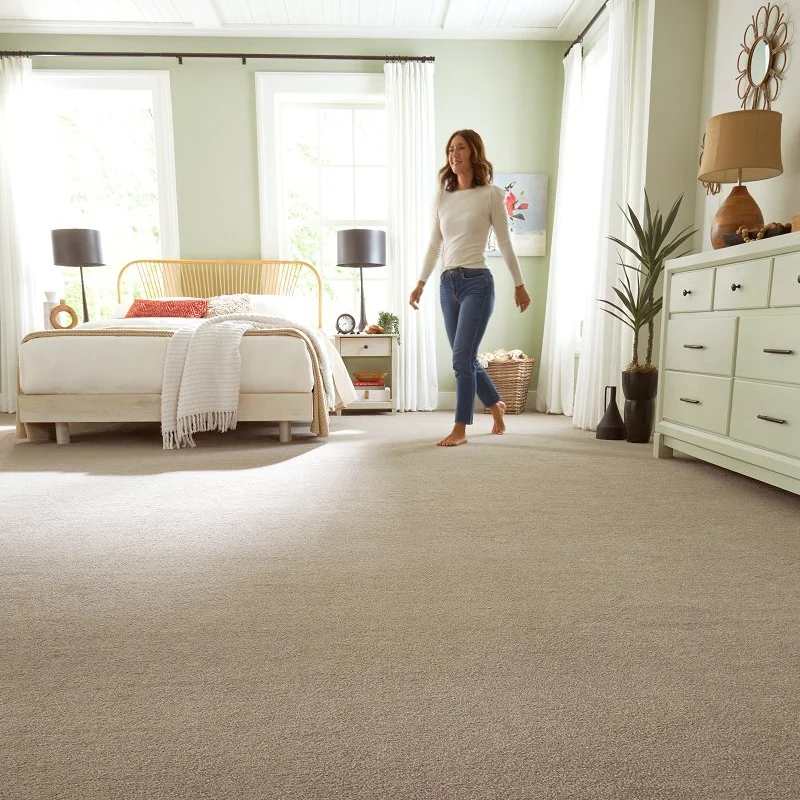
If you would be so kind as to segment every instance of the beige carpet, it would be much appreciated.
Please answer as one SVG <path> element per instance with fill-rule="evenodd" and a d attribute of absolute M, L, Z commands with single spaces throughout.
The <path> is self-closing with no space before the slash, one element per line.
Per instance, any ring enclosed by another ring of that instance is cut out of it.
<path fill-rule="evenodd" d="M 654 460 L 649 446 L 599 441 L 560 418 L 529 414 L 510 418 L 508 436 L 474 435 L 469 445 L 447 450 L 430 444 L 449 427 L 450 413 L 354 416 L 334 419 L 328 442 L 302 436 L 289 446 L 277 443 L 277 429 L 251 425 L 230 434 L 201 436 L 195 451 L 162 452 L 157 428 L 142 426 L 74 436 L 71 446 L 16 443 L 8 415 L 1 430 L 0 676 L 2 680 L 0 794 L 4 800 L 267 798 L 546 798 L 594 800 L 795 800 L 800 796 L 800 497 L 690 459 Z M 476 429 L 488 431 L 489 417 L 479 416 Z"/>

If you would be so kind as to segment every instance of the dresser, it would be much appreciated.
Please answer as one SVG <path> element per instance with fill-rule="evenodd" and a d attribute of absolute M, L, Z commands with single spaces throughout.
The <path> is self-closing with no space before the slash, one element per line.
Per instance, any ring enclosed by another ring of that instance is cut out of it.
<path fill-rule="evenodd" d="M 676 450 L 800 494 L 800 233 L 794 233 L 672 260 L 665 263 L 663 308 L 659 364 L 661 373 L 656 409 L 654 452 L 658 458 L 670 457 Z"/>

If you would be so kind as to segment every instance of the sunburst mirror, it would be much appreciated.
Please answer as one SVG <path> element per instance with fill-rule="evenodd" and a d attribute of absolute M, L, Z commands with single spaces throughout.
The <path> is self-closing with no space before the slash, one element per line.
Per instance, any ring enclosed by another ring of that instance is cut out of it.
<path fill-rule="evenodd" d="M 785 17 L 776 4 L 769 3 L 760 7 L 745 31 L 737 64 L 739 71 L 737 87 L 742 109 L 771 109 L 772 102 L 778 97 L 787 60 L 788 28 Z"/>

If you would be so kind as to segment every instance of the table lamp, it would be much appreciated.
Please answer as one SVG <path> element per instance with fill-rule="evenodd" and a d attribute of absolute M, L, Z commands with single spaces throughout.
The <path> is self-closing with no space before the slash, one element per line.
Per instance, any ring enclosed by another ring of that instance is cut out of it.
<path fill-rule="evenodd" d="M 386 260 L 386 234 L 383 230 L 369 229 L 347 229 L 337 231 L 337 266 L 360 268 L 361 318 L 357 332 L 361 334 L 367 326 L 365 307 L 363 276 L 363 268 L 385 266 Z"/>
<path fill-rule="evenodd" d="M 80 267 L 80 273 L 83 310 L 83 321 L 87 322 L 89 318 L 84 281 L 83 268 L 104 265 L 99 231 L 88 229 L 59 229 L 51 231 L 54 264 L 59 266 Z"/>
<path fill-rule="evenodd" d="M 710 183 L 736 183 L 730 194 L 719 208 L 714 218 L 711 231 L 711 240 L 714 250 L 728 245 L 723 236 L 736 233 L 739 228 L 761 228 L 764 224 L 762 211 L 742 183 L 772 178 L 783 172 L 781 156 L 781 114 L 775 111 L 750 109 L 724 113 L 710 118 L 707 124 L 698 180 Z"/>

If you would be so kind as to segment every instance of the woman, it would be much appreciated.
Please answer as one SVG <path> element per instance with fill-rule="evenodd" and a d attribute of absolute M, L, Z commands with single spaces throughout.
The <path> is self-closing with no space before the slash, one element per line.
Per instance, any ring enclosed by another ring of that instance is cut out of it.
<path fill-rule="evenodd" d="M 419 280 L 410 297 L 410 305 L 417 310 L 426 282 L 441 254 L 443 267 L 440 286 L 440 299 L 446 330 L 453 352 L 453 365 L 456 381 L 456 405 L 455 422 L 452 432 L 439 442 L 438 446 L 456 446 L 467 442 L 466 426 L 472 424 L 475 393 L 493 416 L 492 434 L 503 434 L 505 405 L 486 371 L 477 361 L 478 349 L 494 306 L 494 281 L 485 258 L 490 227 L 494 229 L 498 247 L 515 282 L 515 303 L 522 313 L 531 304 L 511 242 L 503 189 L 492 185 L 493 165 L 486 159 L 483 141 L 476 132 L 468 129 L 452 133 L 446 148 L 447 163 L 439 172 L 441 188 L 435 202 L 433 231 Z"/>

